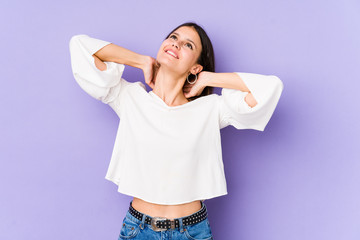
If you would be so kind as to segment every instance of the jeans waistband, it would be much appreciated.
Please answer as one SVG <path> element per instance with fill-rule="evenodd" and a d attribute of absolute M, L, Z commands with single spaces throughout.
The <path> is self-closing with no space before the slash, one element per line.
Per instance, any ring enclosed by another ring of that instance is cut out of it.
<path fill-rule="evenodd" d="M 151 223 L 153 222 L 150 221 L 157 219 L 154 217 L 159 217 L 157 216 L 151 216 L 136 210 L 132 206 L 132 202 L 131 200 L 129 209 L 126 215 L 126 217 L 135 222 L 139 224 L 143 223 L 144 224 L 153 225 L 153 227 L 168 228 L 182 228 L 183 226 L 190 225 L 200 222 L 207 218 L 207 210 L 205 205 L 202 200 L 201 203 L 201 209 L 194 213 L 183 217 L 178 218 L 174 218 L 174 219 L 170 221 L 170 219 L 165 220 Z M 173 226 L 170 226 L 170 225 L 172 221 Z"/>

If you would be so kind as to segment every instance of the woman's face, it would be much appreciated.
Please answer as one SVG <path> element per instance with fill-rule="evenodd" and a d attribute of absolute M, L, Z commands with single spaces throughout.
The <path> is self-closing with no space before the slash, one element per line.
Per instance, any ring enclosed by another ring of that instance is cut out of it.
<path fill-rule="evenodd" d="M 195 29 L 192 27 L 185 26 L 178 29 L 171 33 L 167 39 L 163 41 L 162 45 L 161 45 L 157 55 L 157 61 L 163 66 L 168 67 L 179 74 L 187 74 L 190 72 L 195 74 L 201 71 L 202 69 L 201 65 L 197 64 L 197 61 L 200 55 L 202 50 L 201 41 L 199 36 Z"/>

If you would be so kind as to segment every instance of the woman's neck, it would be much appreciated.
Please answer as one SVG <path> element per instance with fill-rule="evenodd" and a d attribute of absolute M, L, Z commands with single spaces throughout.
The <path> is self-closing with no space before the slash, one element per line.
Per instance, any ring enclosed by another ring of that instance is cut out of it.
<path fill-rule="evenodd" d="M 157 72 L 155 81 L 155 85 L 152 91 L 157 95 L 169 106 L 175 106 L 184 104 L 189 102 L 184 95 L 183 90 L 184 80 L 186 77 L 178 75 L 176 73 L 168 71 L 167 69 L 160 67 Z"/>

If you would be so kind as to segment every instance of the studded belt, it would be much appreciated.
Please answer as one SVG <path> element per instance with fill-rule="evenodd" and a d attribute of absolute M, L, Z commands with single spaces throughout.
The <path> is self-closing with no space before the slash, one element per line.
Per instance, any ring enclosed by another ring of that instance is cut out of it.
<path fill-rule="evenodd" d="M 151 217 L 145 214 L 145 223 L 151 225 L 153 230 L 156 231 L 166 231 L 164 230 L 179 228 L 180 224 L 180 221 L 182 221 L 183 226 L 191 225 L 202 221 L 207 218 L 207 210 L 205 205 L 201 200 L 201 209 L 197 212 L 191 215 L 185 217 L 173 219 L 173 220 L 162 217 Z M 132 202 L 130 202 L 130 205 L 129 210 L 130 214 L 139 220 L 142 221 L 142 220 L 144 213 L 142 213 L 138 211 L 132 207 Z"/>

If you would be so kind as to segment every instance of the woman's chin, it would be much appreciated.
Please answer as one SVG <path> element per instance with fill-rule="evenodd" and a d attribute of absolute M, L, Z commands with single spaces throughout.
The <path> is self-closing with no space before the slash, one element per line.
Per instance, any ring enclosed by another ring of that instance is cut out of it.
<path fill-rule="evenodd" d="M 160 66 L 163 70 L 167 70 L 172 72 L 176 72 L 178 74 L 182 74 L 185 72 L 187 72 L 186 66 L 185 66 L 179 63 L 181 62 L 175 62 L 178 60 L 174 59 L 168 58 L 162 56 L 158 58 L 157 57 L 157 61 L 160 65 Z"/>
<path fill-rule="evenodd" d="M 172 69 L 176 69 L 176 65 L 173 63 L 175 62 L 173 62 L 168 59 L 165 59 L 161 58 L 156 60 L 158 61 L 158 62 L 162 68 Z"/>

